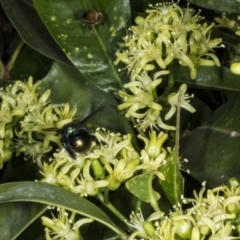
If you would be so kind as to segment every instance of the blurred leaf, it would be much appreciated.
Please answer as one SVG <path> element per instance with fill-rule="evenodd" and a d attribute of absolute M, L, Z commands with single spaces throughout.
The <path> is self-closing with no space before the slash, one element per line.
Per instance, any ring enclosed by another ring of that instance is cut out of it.
<path fill-rule="evenodd" d="M 85 79 L 78 70 L 74 67 L 59 63 L 54 63 L 51 70 L 47 76 L 42 80 L 41 89 L 41 93 L 51 88 L 51 94 L 50 99 L 53 104 L 59 104 L 68 102 L 72 107 L 76 106 L 78 110 L 76 116 L 79 120 L 83 119 L 95 110 L 103 106 L 105 107 L 91 118 L 89 121 L 97 126 L 104 127 L 108 129 L 116 132 L 127 133 L 133 133 L 133 129 L 129 123 L 124 117 L 119 114 L 116 108 L 117 106 L 117 102 L 112 93 L 107 93 L 98 88 L 93 84 Z"/>
<path fill-rule="evenodd" d="M 178 156 L 177 152 L 174 148 L 173 151 L 170 153 L 165 165 L 161 168 L 161 171 L 164 175 L 166 179 L 164 181 L 160 181 L 160 183 L 165 193 L 172 205 L 172 206 L 177 205 L 180 201 L 181 203 L 181 195 L 183 195 L 183 192 L 184 180 L 180 172 L 179 165 L 180 165 Z"/>
<path fill-rule="evenodd" d="M 4 44 L 3 35 L 1 29 L 0 30 L 0 60 L 2 58 L 3 52 L 3 48 Z"/>
<path fill-rule="evenodd" d="M 7 15 L 15 28 L 18 32 L 22 39 L 30 46 L 44 55 L 52 59 L 62 62 L 66 63 L 70 63 L 70 62 L 63 52 L 53 39 L 39 17 L 35 9 L 29 4 L 22 0 L 1 0 L 1 3 Z"/>
<path fill-rule="evenodd" d="M 168 2 L 168 0 L 150 0 L 152 1 L 146 0 L 137 1 L 135 0 L 130 0 L 131 10 L 134 12 L 143 13 L 147 12 L 145 11 L 150 8 L 149 5 L 150 4 L 154 5 L 153 6 L 158 3 Z"/>
<path fill-rule="evenodd" d="M 37 182 L 16 182 L 14 183 L 8 183 L 0 185 L 0 202 L 15 202 L 19 201 L 34 202 L 45 204 L 52 206 L 56 206 L 82 215 L 86 217 L 89 217 L 107 226 L 115 232 L 121 236 L 125 235 L 108 217 L 103 211 L 93 204 L 87 200 L 60 187 L 54 186 L 49 184 Z"/>
<path fill-rule="evenodd" d="M 42 204 L 37 203 L 21 202 L 11 202 L 7 203 L 1 203 L 0 206 L 0 217 L 1 231 L 0 240 L 7 240 L 14 239 L 18 236 L 29 226 L 40 216 L 46 211 L 46 206 Z"/>
<path fill-rule="evenodd" d="M 109 0 L 88 1 L 84 0 L 79 1 L 71 0 L 60 1 L 56 0 L 49 1 L 47 0 L 34 0 L 34 5 L 46 26 L 55 40 L 64 51 L 73 64 L 81 71 L 83 75 L 99 87 L 107 91 L 122 88 L 122 81 L 128 81 L 127 71 L 118 72 L 118 69 L 113 62 L 116 58 L 115 53 L 117 49 L 118 43 L 123 41 L 122 38 L 125 35 L 130 22 L 130 9 L 128 1 L 116 0 L 115 1 Z M 104 15 L 106 21 L 105 26 L 97 25 L 93 27 L 92 34 L 89 30 L 87 24 L 82 21 L 82 14 L 87 11 L 101 11 Z"/>
<path fill-rule="evenodd" d="M 141 200 L 148 203 L 150 202 L 150 196 L 149 191 L 152 191 L 152 186 L 153 185 L 149 185 L 149 182 L 150 174 L 146 173 L 148 174 L 142 174 L 134 177 L 130 179 L 130 180 L 126 182 L 126 188 L 134 195 Z M 160 197 L 159 193 L 153 190 L 153 194 L 155 199 L 157 200 L 161 198 Z M 152 184 L 152 182 L 150 183 Z M 152 180 L 152 177 L 151 178 Z"/>
<path fill-rule="evenodd" d="M 212 39 L 217 38 L 222 38 L 222 42 L 226 44 L 239 44 L 240 40 L 240 37 L 236 35 L 232 32 L 225 31 L 227 30 L 223 28 L 216 28 L 218 29 L 213 29 L 213 31 L 211 33 L 211 37 Z"/>
<path fill-rule="evenodd" d="M 50 69 L 52 64 L 52 60 L 37 52 L 31 48 L 27 45 L 25 45 L 18 56 L 16 60 L 13 68 L 11 71 L 11 79 L 19 80 L 28 79 L 29 76 L 33 76 L 35 80 L 39 79 L 42 79 L 47 73 Z"/>
<path fill-rule="evenodd" d="M 203 8 L 212 9 L 216 11 L 231 13 L 240 13 L 239 6 L 240 8 L 240 4 L 235 0 L 187 0 L 188 2 Z"/>
<path fill-rule="evenodd" d="M 41 82 L 41 91 L 42 93 L 51 88 L 51 95 L 50 97 L 51 103 L 55 104 L 68 103 L 73 106 L 77 107 L 81 115 L 87 112 L 91 112 L 92 108 L 91 103 L 91 98 L 92 96 L 90 92 L 88 87 L 89 83 L 74 66 L 70 66 L 56 62 L 52 66 L 52 67 L 48 74 Z M 102 105 L 100 99 L 96 108 L 100 108 Z"/>
<path fill-rule="evenodd" d="M 207 184 L 211 187 L 219 186 L 222 184 L 228 184 L 229 177 L 238 177 L 239 175 L 240 161 L 239 163 L 240 155 L 240 150 L 239 146 L 240 136 L 240 117 L 239 113 L 240 105 L 240 94 L 237 94 L 236 96 L 227 102 L 215 111 L 210 120 L 194 131 L 180 140 L 180 156 L 188 159 L 189 162 L 184 166 L 189 169 L 192 176 L 200 182 L 207 181 Z"/>
<path fill-rule="evenodd" d="M 186 67 L 180 66 L 176 64 L 176 66 L 174 70 L 175 78 L 176 82 L 183 82 L 189 84 L 189 87 L 205 87 L 213 89 L 222 89 L 227 90 L 240 91 L 240 80 L 239 75 L 233 74 L 228 67 L 217 67 L 216 66 L 210 67 L 204 67 L 202 66 L 198 68 L 197 72 L 197 76 L 195 80 L 190 79 L 190 73 L 188 68 Z"/>

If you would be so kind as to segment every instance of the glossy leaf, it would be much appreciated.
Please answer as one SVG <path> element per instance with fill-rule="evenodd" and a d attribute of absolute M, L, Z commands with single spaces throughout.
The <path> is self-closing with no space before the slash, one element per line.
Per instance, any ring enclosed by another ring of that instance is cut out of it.
<path fill-rule="evenodd" d="M 1 203 L 0 206 L 0 214 L 1 234 L 0 239 L 3 240 L 15 239 L 40 216 L 47 210 L 46 206 L 41 204 L 25 202 L 12 202 L 10 203 Z"/>
<path fill-rule="evenodd" d="M 49 184 L 36 182 L 17 182 L 13 183 L 8 183 L 0 185 L 0 202 L 19 202 L 17 201 L 35 202 L 60 207 L 93 219 L 104 224 L 121 236 L 124 237 L 124 235 L 121 231 L 108 217 L 108 216 L 97 207 L 93 204 L 87 200 L 68 191 L 60 187 L 57 187 Z"/>
<path fill-rule="evenodd" d="M 50 1 L 46 0 L 34 0 L 34 5 L 43 21 L 46 26 L 55 40 L 63 50 L 75 66 L 81 71 L 84 76 L 105 91 L 122 88 L 122 81 L 128 81 L 127 71 L 123 71 L 120 75 L 118 67 L 113 64 L 116 58 L 115 53 L 118 47 L 118 43 L 123 41 L 122 38 L 126 33 L 130 20 L 130 9 L 128 1 L 116 0 L 101 0 L 95 1 L 79 0 L 81 1 L 69 0 L 62 1 L 54 0 Z M 82 14 L 87 11 L 98 11 L 102 12 L 105 18 L 105 26 L 97 25 L 93 28 L 92 33 L 90 32 L 87 24 L 82 21 Z"/>
<path fill-rule="evenodd" d="M 182 138 L 180 142 L 180 156 L 183 158 L 187 158 L 189 162 L 184 166 L 189 169 L 192 176 L 200 182 L 207 181 L 208 186 L 215 187 L 224 183 L 228 184 L 229 177 L 234 177 L 238 178 L 240 165 L 239 158 L 240 160 L 240 150 L 239 146 L 240 136 L 240 117 L 239 113 L 240 105 L 240 95 L 238 94 L 219 108 L 215 112 L 209 120 L 190 134 Z"/>
<path fill-rule="evenodd" d="M 228 67 L 215 67 L 217 66 L 209 67 L 199 67 L 197 71 L 197 76 L 195 80 L 190 79 L 190 75 L 189 70 L 187 67 L 183 67 L 178 65 L 177 64 L 175 70 L 174 68 L 175 79 L 177 82 L 181 82 L 188 83 L 191 87 L 193 86 L 200 87 L 205 87 L 213 89 L 231 90 L 236 91 L 240 91 L 240 80 L 239 75 L 233 74 Z"/>
<path fill-rule="evenodd" d="M 35 9 L 30 5 L 26 2 L 22 0 L 0 0 L 5 12 L 23 40 L 30 46 L 44 55 L 52 59 L 62 62 L 66 63 L 70 63 L 70 62 L 63 52 L 53 39 L 39 17 Z"/>
<path fill-rule="evenodd" d="M 153 5 L 165 2 L 168 0 L 151 0 L 151 2 L 148 0 L 144 0 L 138 1 L 134 0 L 130 0 L 131 10 L 135 12 L 141 13 L 145 13 L 148 8 L 149 10 L 149 4 L 151 3 Z"/>
<path fill-rule="evenodd" d="M 149 183 L 150 174 L 141 174 L 143 175 L 139 175 L 132 178 L 130 180 L 126 182 L 126 188 L 134 195 L 141 200 L 145 202 L 150 202 L 150 193 L 148 192 L 152 191 L 152 183 L 153 182 Z M 153 191 L 154 198 L 157 200 L 160 199 L 160 195 L 155 191 Z"/>
<path fill-rule="evenodd" d="M 184 180 L 180 172 L 179 165 L 179 159 L 175 149 L 170 154 L 168 159 L 167 159 L 166 163 L 161 169 L 161 171 L 164 175 L 166 179 L 164 181 L 160 181 L 160 183 L 165 193 L 172 205 L 173 206 L 180 202 L 181 202 L 181 196 L 183 193 Z"/>
<path fill-rule="evenodd" d="M 89 121 L 99 127 L 104 127 L 108 129 L 116 132 L 127 133 L 133 133 L 133 130 L 128 121 L 122 116 L 118 113 L 117 106 L 117 102 L 112 93 L 107 93 L 98 88 L 93 84 L 84 78 L 84 76 L 74 67 L 59 63 L 54 63 L 48 75 L 42 80 L 41 87 L 41 93 L 51 88 L 51 94 L 50 99 L 53 104 L 59 104 L 68 102 L 71 107 L 77 107 L 77 113 L 75 117 L 80 120 L 89 115 L 93 111 L 103 106 L 105 107 L 92 117 Z"/>
<path fill-rule="evenodd" d="M 201 7 L 202 7 L 215 10 L 216 11 L 231 13 L 240 13 L 240 4 L 235 0 L 187 0 L 188 2 L 198 6 Z"/>

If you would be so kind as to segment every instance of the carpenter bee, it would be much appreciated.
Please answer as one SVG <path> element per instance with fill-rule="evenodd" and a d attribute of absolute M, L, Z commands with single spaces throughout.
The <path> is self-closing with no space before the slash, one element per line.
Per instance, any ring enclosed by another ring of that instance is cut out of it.
<path fill-rule="evenodd" d="M 85 13 L 82 15 L 82 20 L 86 23 L 87 23 L 89 29 L 92 33 L 92 28 L 94 25 L 98 25 L 100 24 L 104 25 L 105 21 L 104 15 L 100 12 L 94 11 L 90 11 Z"/>
<path fill-rule="evenodd" d="M 69 154 L 73 159 L 76 159 L 76 152 L 79 153 L 83 154 L 89 151 L 91 147 L 92 143 L 94 139 L 93 135 L 93 130 L 85 126 L 88 119 L 102 109 L 104 107 L 101 107 L 95 111 L 90 114 L 85 118 L 81 121 L 76 120 L 63 126 L 61 129 L 54 128 L 44 129 L 47 130 L 52 130 L 57 131 L 60 135 L 60 141 L 63 146 Z"/>

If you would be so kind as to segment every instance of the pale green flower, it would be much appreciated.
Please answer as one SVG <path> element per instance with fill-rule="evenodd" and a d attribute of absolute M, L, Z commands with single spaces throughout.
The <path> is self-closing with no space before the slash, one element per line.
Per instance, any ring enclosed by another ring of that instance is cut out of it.
<path fill-rule="evenodd" d="M 142 169 L 146 171 L 147 172 L 153 172 L 157 175 L 160 180 L 165 180 L 165 176 L 163 175 L 161 171 L 161 165 L 162 167 L 165 163 L 166 165 L 167 152 L 163 147 L 162 149 L 162 144 L 164 143 L 168 136 L 168 135 L 161 132 L 160 132 L 157 136 L 155 131 L 151 131 L 150 135 L 150 139 L 149 139 L 141 135 L 137 136 L 145 142 L 145 146 L 143 150 L 141 152 L 141 156 L 140 158 L 142 162 L 137 168 L 138 169 Z"/>
<path fill-rule="evenodd" d="M 119 91 L 119 95 L 122 99 L 123 103 L 118 106 L 118 109 L 121 111 L 125 110 L 125 118 L 135 118 L 136 120 L 135 127 L 139 128 L 140 130 L 145 131 L 149 126 L 152 130 L 154 128 L 158 129 L 160 127 L 169 130 L 174 130 L 175 128 L 164 123 L 161 119 L 160 113 L 162 109 L 162 107 L 158 102 L 156 91 L 156 87 L 163 81 L 159 78 L 161 75 L 168 74 L 168 71 L 160 71 L 155 74 L 152 80 L 145 71 L 139 75 L 132 72 L 131 78 L 131 82 L 123 86 L 130 90 L 131 94 L 123 91 Z"/>
<path fill-rule="evenodd" d="M 137 151 L 136 151 L 132 145 L 132 135 L 127 133 L 126 138 L 128 141 L 128 145 L 125 147 L 121 149 L 120 154 L 121 158 L 122 158 L 126 161 L 130 161 L 137 160 L 139 159 L 139 155 Z"/>
<path fill-rule="evenodd" d="M 135 124 L 135 127 L 139 128 L 140 130 L 145 131 L 149 126 L 152 131 L 154 128 L 157 129 L 159 128 L 158 122 L 158 118 L 160 118 L 160 111 L 151 109 L 148 109 L 146 112 L 145 116 L 141 119 L 137 118 L 139 119 L 136 120 L 137 124 Z"/>
<path fill-rule="evenodd" d="M 234 227 L 231 223 L 230 220 L 229 222 L 228 220 L 224 226 L 223 222 L 219 224 L 219 230 L 214 234 L 210 236 L 209 240 L 227 240 L 240 239 L 240 237 L 235 237 L 231 236 L 234 229 Z"/>
<path fill-rule="evenodd" d="M 24 140 L 19 140 L 19 141 L 17 145 L 20 145 L 17 148 L 16 154 L 19 155 L 20 153 L 24 153 L 25 156 L 24 159 L 27 160 L 31 158 L 32 158 L 33 162 L 36 162 L 41 169 L 42 167 L 42 163 L 41 161 L 44 154 L 49 152 L 52 150 L 52 146 L 47 146 L 47 148 L 46 149 L 42 141 L 34 141 L 29 135 L 29 139 L 28 142 L 24 143 Z M 28 136 L 25 136 L 25 140 L 27 137 Z"/>
<path fill-rule="evenodd" d="M 41 179 L 40 182 L 43 182 L 48 183 L 54 185 L 59 185 L 57 178 L 58 175 L 60 171 L 62 165 L 66 164 L 67 160 L 65 159 L 60 160 L 62 161 L 54 161 L 50 164 L 49 164 L 45 162 L 43 164 L 42 170 L 39 172 L 45 177 Z"/>
<path fill-rule="evenodd" d="M 130 235 L 128 239 L 131 240 L 137 239 L 135 238 L 138 237 L 141 239 L 152 240 L 160 240 L 160 238 L 156 238 L 156 230 L 152 222 L 154 220 L 156 220 L 160 218 L 164 215 L 162 212 L 157 212 L 151 215 L 150 216 L 150 217 L 145 220 L 142 213 L 141 209 L 139 209 L 139 212 L 135 214 L 134 212 L 131 213 L 130 217 L 130 221 L 131 222 L 127 221 L 127 224 L 134 229 L 133 233 Z"/>
<path fill-rule="evenodd" d="M 165 219 L 156 223 L 157 230 L 156 232 L 156 236 L 157 236 L 156 240 L 173 240 L 177 239 L 175 237 L 177 226 L 178 225 L 173 225 L 172 221 L 173 220 L 169 218 L 165 218 Z"/>
<path fill-rule="evenodd" d="M 87 197 L 88 196 L 94 196 L 98 193 L 100 188 L 103 188 L 108 186 L 109 185 L 109 181 L 105 180 L 94 180 L 92 176 L 90 174 L 90 170 L 91 162 L 92 161 L 88 160 L 85 165 L 83 169 L 83 173 L 81 174 L 80 175 L 80 179 L 77 179 L 77 183 L 76 186 L 72 187 L 71 191 L 83 197 L 83 196 Z"/>
<path fill-rule="evenodd" d="M 224 27 L 230 30 L 231 31 L 233 31 L 236 35 L 240 36 L 240 26 L 239 22 L 236 21 L 232 19 L 227 18 L 225 14 L 223 14 L 221 18 L 218 17 L 214 18 L 215 21 L 220 24 L 221 27 Z M 238 19 L 239 21 L 239 17 L 238 15 Z M 238 0 L 237 2 L 239 2 Z"/>
<path fill-rule="evenodd" d="M 137 168 L 136 168 L 140 162 L 140 159 L 133 160 L 127 161 L 123 159 L 120 159 L 115 166 L 111 167 L 112 166 L 108 164 L 105 166 L 107 171 L 109 174 L 107 178 L 106 178 L 109 182 L 108 188 L 111 190 L 114 190 L 118 188 L 122 182 L 123 182 L 132 177 Z"/>
<path fill-rule="evenodd" d="M 97 129 L 94 134 L 94 135 L 99 143 L 95 148 L 93 148 L 91 152 L 87 153 L 84 157 L 84 159 L 99 159 L 104 166 L 107 164 L 117 164 L 118 160 L 118 155 L 122 149 L 127 148 L 129 145 L 131 149 L 132 147 L 132 143 L 130 142 L 131 140 L 129 137 L 123 136 L 119 133 L 114 133 L 104 129 Z"/>
<path fill-rule="evenodd" d="M 162 110 L 162 106 L 158 104 L 154 98 L 154 96 L 153 92 L 157 86 L 161 83 L 161 79 L 153 81 L 148 85 L 144 85 L 142 82 L 138 81 L 133 81 L 129 83 L 124 85 L 124 87 L 129 89 L 130 90 L 132 94 L 131 95 L 126 93 L 127 92 L 119 91 L 119 95 L 122 99 L 124 102 L 117 107 L 121 111 L 127 109 L 125 116 L 127 118 L 133 117 L 137 118 L 141 118 L 144 117 L 145 113 L 139 113 L 139 110 L 143 109 L 148 108 L 159 111 Z"/>
<path fill-rule="evenodd" d="M 149 156 L 150 157 L 154 158 L 158 156 L 161 152 L 162 150 L 162 146 L 164 142 L 165 142 L 168 137 L 168 135 L 162 132 L 160 132 L 157 136 L 156 131 L 151 131 L 149 135 L 150 135 L 150 139 L 147 138 L 141 135 L 138 135 L 138 138 L 142 139 L 144 141 L 145 145 L 144 149 L 146 150 Z"/>
<path fill-rule="evenodd" d="M 81 236 L 79 229 L 83 224 L 85 224 L 93 222 L 93 219 L 88 218 L 84 218 L 77 221 L 74 220 L 76 213 L 71 213 L 71 217 L 68 216 L 68 212 L 63 209 L 60 209 L 58 217 L 53 217 L 53 219 L 43 216 L 41 217 L 43 226 L 46 226 L 45 231 L 45 236 L 47 240 L 54 240 L 58 239 L 65 240 L 79 240 L 83 239 Z"/>
<path fill-rule="evenodd" d="M 189 99 L 193 97 L 193 95 L 191 95 L 185 94 L 187 90 L 187 86 L 186 84 L 182 84 L 178 92 L 177 93 L 173 93 L 169 94 L 168 98 L 168 102 L 171 106 L 171 107 L 168 113 L 166 114 L 165 119 L 166 120 L 170 119 L 174 114 L 176 111 L 178 105 L 180 105 L 181 108 L 183 108 L 192 113 L 196 111 L 194 107 L 192 107 L 189 103 Z"/>

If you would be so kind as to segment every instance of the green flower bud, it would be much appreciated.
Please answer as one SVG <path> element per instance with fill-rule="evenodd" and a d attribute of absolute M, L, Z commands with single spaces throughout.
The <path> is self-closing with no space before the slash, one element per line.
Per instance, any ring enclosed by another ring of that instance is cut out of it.
<path fill-rule="evenodd" d="M 135 23 L 138 25 L 143 25 L 145 21 L 145 19 L 143 17 L 139 16 L 138 15 L 135 19 Z"/>
<path fill-rule="evenodd" d="M 98 159 L 92 159 L 91 164 L 94 174 L 94 175 L 97 179 L 101 179 L 101 180 L 105 179 L 105 171 L 103 167 Z"/>
<path fill-rule="evenodd" d="M 230 182 L 231 187 L 236 187 L 234 188 L 239 187 L 239 181 L 235 178 L 233 177 L 229 179 L 229 184 Z"/>
<path fill-rule="evenodd" d="M 185 239 L 190 239 L 191 236 L 192 226 L 190 223 L 190 222 L 187 221 L 182 218 L 183 219 L 176 220 L 172 220 L 174 221 L 174 225 L 178 226 L 176 228 L 176 234 L 182 238 Z"/>
<path fill-rule="evenodd" d="M 191 237 L 190 239 L 196 240 L 200 240 L 200 235 L 199 228 L 196 226 L 194 226 L 192 230 Z"/>
<path fill-rule="evenodd" d="M 156 230 L 152 222 L 148 221 L 146 221 L 143 223 L 143 227 L 147 235 L 151 237 L 154 237 L 155 231 Z"/>
<path fill-rule="evenodd" d="M 231 72 L 235 74 L 240 75 L 240 62 L 234 62 L 236 63 L 232 63 L 230 67 Z"/>
<path fill-rule="evenodd" d="M 115 190 L 120 187 L 121 183 L 122 182 L 120 182 L 113 177 L 114 176 L 109 175 L 106 177 L 106 181 L 107 179 L 109 181 L 109 185 L 106 187 L 110 190 Z"/>

